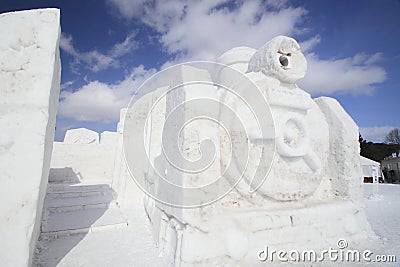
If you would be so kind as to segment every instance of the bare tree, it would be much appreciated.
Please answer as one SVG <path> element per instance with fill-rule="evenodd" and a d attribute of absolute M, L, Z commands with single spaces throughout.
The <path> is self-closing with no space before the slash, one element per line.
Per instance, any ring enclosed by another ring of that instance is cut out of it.
<path fill-rule="evenodd" d="M 399 129 L 397 128 L 395 128 L 389 132 L 386 137 L 385 140 L 386 143 L 395 144 L 400 144 L 400 138 Z"/>

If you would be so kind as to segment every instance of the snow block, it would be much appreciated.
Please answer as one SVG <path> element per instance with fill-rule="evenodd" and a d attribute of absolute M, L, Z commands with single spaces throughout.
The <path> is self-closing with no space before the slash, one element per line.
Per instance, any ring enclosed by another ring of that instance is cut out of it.
<path fill-rule="evenodd" d="M 114 165 L 118 137 L 116 132 L 103 132 L 101 135 L 101 141 L 99 144 L 99 133 L 82 127 L 77 129 L 71 129 L 67 131 L 63 142 L 54 142 L 53 147 L 52 158 L 50 167 L 49 182 L 82 182 L 92 180 L 111 180 L 114 170 Z"/>
<path fill-rule="evenodd" d="M 60 73 L 59 41 L 60 33 L 60 11 L 56 9 L 38 9 L 0 14 L 0 130 L 0 176 L 2 183 L 0 191 L 0 224 L 1 228 L 0 239 L 3 245 L 0 255 L 0 261 L 3 266 L 31 266 L 32 257 L 39 234 L 42 210 L 47 183 L 55 128 L 56 113 L 59 95 Z"/>
<path fill-rule="evenodd" d="M 76 128 L 78 129 L 73 129 L 67 130 L 67 131 L 64 138 L 64 143 L 69 144 L 99 144 L 99 135 L 97 132 L 84 128 Z"/>

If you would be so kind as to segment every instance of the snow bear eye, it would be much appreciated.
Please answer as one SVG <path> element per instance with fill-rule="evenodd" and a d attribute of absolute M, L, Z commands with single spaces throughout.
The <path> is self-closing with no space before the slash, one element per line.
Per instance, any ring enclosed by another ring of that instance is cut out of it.
<path fill-rule="evenodd" d="M 287 67 L 289 63 L 289 61 L 287 57 L 283 55 L 279 57 L 279 61 L 280 63 L 283 67 Z"/>

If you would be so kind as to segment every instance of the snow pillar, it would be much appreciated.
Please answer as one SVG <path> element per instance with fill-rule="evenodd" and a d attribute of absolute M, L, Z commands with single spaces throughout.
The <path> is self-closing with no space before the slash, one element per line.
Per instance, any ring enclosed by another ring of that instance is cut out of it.
<path fill-rule="evenodd" d="M 59 40 L 60 32 L 60 11 L 56 9 L 38 9 L 0 14 L 0 130 L 0 175 L 2 183 L 0 187 L 0 239 L 4 247 L 0 252 L 0 261 L 3 266 L 30 266 L 32 262 L 32 257 L 40 230 L 41 217 L 44 198 L 47 184 L 55 127 L 55 120 L 59 94 L 60 74 Z"/>

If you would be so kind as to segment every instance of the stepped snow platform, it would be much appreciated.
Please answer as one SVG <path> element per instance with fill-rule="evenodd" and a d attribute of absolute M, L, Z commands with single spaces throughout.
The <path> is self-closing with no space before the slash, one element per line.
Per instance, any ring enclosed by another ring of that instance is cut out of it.
<path fill-rule="evenodd" d="M 89 183 L 49 183 L 46 195 L 42 220 L 41 231 L 35 259 L 34 266 L 76 266 L 80 265 L 87 266 L 110 266 L 114 263 L 120 261 L 117 266 L 140 266 L 151 266 L 150 262 L 140 262 L 141 255 L 147 255 L 147 261 L 157 260 L 156 249 L 149 230 L 146 227 L 146 218 L 143 211 L 137 211 L 138 216 L 133 216 L 133 220 L 128 220 L 127 216 L 122 210 L 116 200 L 117 194 L 111 187 L 108 181 L 93 181 Z M 126 255 L 139 254 L 134 257 L 120 258 L 122 251 Z M 132 222 L 133 226 L 129 227 Z M 88 261 L 85 263 L 81 260 Z"/>

